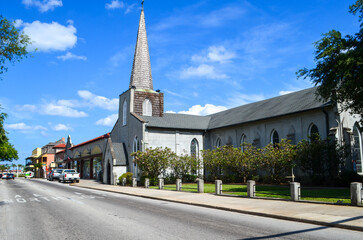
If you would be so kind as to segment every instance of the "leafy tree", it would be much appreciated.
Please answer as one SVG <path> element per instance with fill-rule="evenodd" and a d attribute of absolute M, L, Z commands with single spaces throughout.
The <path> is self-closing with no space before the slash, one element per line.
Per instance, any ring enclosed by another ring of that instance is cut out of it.
<path fill-rule="evenodd" d="M 327 33 L 323 34 L 323 38 L 316 42 L 315 60 L 316 64 L 315 68 L 310 69 L 304 68 L 297 72 L 298 77 L 309 78 L 317 87 L 317 93 L 322 99 L 327 101 L 332 100 L 340 104 L 342 111 L 348 111 L 351 113 L 360 115 L 363 123 L 363 36 L 363 0 L 357 0 L 350 8 L 349 12 L 355 15 L 359 13 L 360 31 L 354 35 L 349 35 L 342 37 L 341 33 L 336 30 L 332 30 Z"/>
<path fill-rule="evenodd" d="M 198 172 L 197 171 L 200 165 L 200 159 L 196 157 L 185 154 L 180 156 L 175 156 L 169 163 L 170 167 L 172 171 L 172 175 L 177 178 L 185 179 L 186 177 L 192 173 Z"/>
<path fill-rule="evenodd" d="M 329 139 L 325 140 L 316 137 L 312 137 L 308 140 L 303 140 L 298 143 L 297 148 L 297 156 L 296 160 L 297 164 L 303 171 L 309 175 L 311 180 L 313 184 L 323 184 L 327 181 L 330 182 L 338 177 L 340 169 L 342 166 L 345 158 L 347 157 L 348 153 L 345 146 L 339 146 L 337 142 Z"/>
<path fill-rule="evenodd" d="M 161 176 L 165 176 L 167 170 L 169 166 L 169 162 L 176 160 L 176 154 L 168 148 L 160 148 L 158 147 L 154 149 L 149 147 L 145 152 L 138 151 L 131 154 L 134 158 L 134 162 L 138 165 L 138 167 L 141 171 L 143 176 L 147 177 L 156 178 L 161 175 Z"/>
<path fill-rule="evenodd" d="M 17 61 L 19 61 L 24 57 L 28 57 L 27 45 L 31 44 L 30 40 L 28 36 L 20 32 L 14 25 L 14 24 L 1 15 L 0 16 L 0 75 L 7 71 L 9 69 L 5 66 L 5 62 L 8 61 L 13 64 Z"/>
<path fill-rule="evenodd" d="M 276 183 L 280 183 L 284 181 L 285 177 L 289 174 L 289 172 L 293 166 L 293 162 L 296 156 L 296 147 L 293 145 L 291 145 L 289 140 L 282 139 L 280 143 L 275 144 L 269 143 L 262 151 L 262 160 L 261 164 L 264 169 L 268 172 L 271 178 L 272 182 Z"/>
<path fill-rule="evenodd" d="M 13 147 L 13 145 L 9 143 L 9 140 L 6 135 L 6 131 L 4 130 L 3 123 L 7 115 L 4 113 L 0 113 L 0 161 L 10 161 L 10 162 L 16 159 L 18 159 L 18 154 L 17 150 Z"/>

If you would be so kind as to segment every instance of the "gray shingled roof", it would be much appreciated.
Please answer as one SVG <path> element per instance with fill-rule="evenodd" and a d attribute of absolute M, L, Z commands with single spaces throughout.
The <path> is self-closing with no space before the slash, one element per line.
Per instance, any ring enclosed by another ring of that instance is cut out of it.
<path fill-rule="evenodd" d="M 244 105 L 231 109 L 211 115 L 211 120 L 207 129 L 213 129 L 260 120 L 306 111 L 323 107 L 332 104 L 329 102 L 320 102 L 315 96 L 316 87 L 300 91 L 257 102 Z"/>
<path fill-rule="evenodd" d="M 163 117 L 142 116 L 143 119 L 148 122 L 147 126 L 150 127 L 168 128 L 177 129 L 203 130 L 207 130 L 210 119 L 210 117 L 208 116 L 201 116 L 182 114 L 168 113 L 164 113 Z"/>
<path fill-rule="evenodd" d="M 179 129 L 204 130 L 218 128 L 261 120 L 311 110 L 323 107 L 331 104 L 331 102 L 322 102 L 317 99 L 315 93 L 316 87 L 300 91 L 257 102 L 244 105 L 207 116 L 201 116 L 181 114 L 176 114 L 164 113 L 164 117 L 158 117 L 142 116 L 142 118 L 148 122 L 147 127 L 153 127 Z"/>
<path fill-rule="evenodd" d="M 116 158 L 116 166 L 125 166 L 127 164 L 127 160 L 126 153 L 123 143 L 117 143 L 113 142 L 112 144 L 115 155 L 114 157 Z"/>

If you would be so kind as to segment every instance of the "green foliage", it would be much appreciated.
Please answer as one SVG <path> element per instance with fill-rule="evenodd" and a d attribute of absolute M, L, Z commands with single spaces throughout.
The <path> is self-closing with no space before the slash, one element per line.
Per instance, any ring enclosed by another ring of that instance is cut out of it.
<path fill-rule="evenodd" d="M 131 186 L 132 184 L 133 173 L 129 172 L 122 174 L 119 178 L 118 180 L 120 181 L 118 182 L 122 184 L 125 180 L 126 181 L 126 185 L 127 185 Z"/>
<path fill-rule="evenodd" d="M 134 158 L 134 162 L 136 163 L 138 167 L 141 171 L 143 176 L 155 177 L 162 176 L 166 176 L 166 172 L 169 166 L 169 162 L 175 161 L 177 155 L 168 148 L 158 148 L 153 149 L 149 148 L 144 152 L 138 151 L 131 154 Z"/>
<path fill-rule="evenodd" d="M 280 143 L 275 144 L 269 143 L 266 147 L 262 149 L 261 160 L 261 167 L 266 170 L 269 174 L 273 183 L 279 183 L 283 182 L 293 166 L 293 162 L 296 156 L 296 147 L 290 144 L 290 141 L 282 139 Z"/>
<path fill-rule="evenodd" d="M 10 161 L 10 162 L 16 159 L 18 159 L 18 153 L 16 149 L 14 148 L 12 144 L 10 144 L 3 126 L 4 121 L 7 115 L 4 113 L 0 113 L 0 161 Z"/>
<path fill-rule="evenodd" d="M 363 40 L 363 0 L 357 0 L 350 8 L 350 13 L 355 15 L 359 12 L 360 31 L 354 35 L 349 35 L 342 37 L 340 31 L 332 30 L 327 33 L 323 34 L 323 38 L 316 42 L 315 60 L 316 64 L 315 68 L 310 69 L 304 68 L 297 72 L 298 77 L 310 78 L 313 83 L 318 86 L 317 93 L 323 100 L 328 101 L 332 100 L 340 104 L 341 110 L 360 115 L 363 123 Z"/>
<path fill-rule="evenodd" d="M 19 32 L 19 30 L 15 28 L 14 24 L 9 21 L 0 14 L 0 74 L 6 72 L 9 68 L 5 67 L 5 62 L 8 61 L 12 63 L 19 61 L 24 57 L 28 56 L 27 46 L 30 44 L 30 40 L 28 36 L 23 34 Z"/>
<path fill-rule="evenodd" d="M 336 141 L 330 140 L 322 140 L 319 138 L 314 137 L 309 140 L 303 140 L 298 143 L 297 148 L 297 154 L 296 163 L 305 173 L 309 174 L 311 180 L 313 184 L 322 184 L 325 182 L 330 181 L 330 182 L 337 178 L 339 174 L 339 170 L 342 165 L 347 154 L 345 146 L 339 146 Z"/>

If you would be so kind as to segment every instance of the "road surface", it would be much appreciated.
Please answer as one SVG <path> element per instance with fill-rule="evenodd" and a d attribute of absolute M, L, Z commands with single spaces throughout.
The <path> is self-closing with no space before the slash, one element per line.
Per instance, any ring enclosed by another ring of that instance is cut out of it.
<path fill-rule="evenodd" d="M 120 239 L 330 239 L 363 239 L 363 233 L 359 232 L 295 222 L 274 219 L 188 205 L 148 199 L 107 192 L 78 188 L 67 184 L 37 179 L 18 179 L 14 180 L 0 180 L 0 239 L 16 240 L 21 239 Z"/>

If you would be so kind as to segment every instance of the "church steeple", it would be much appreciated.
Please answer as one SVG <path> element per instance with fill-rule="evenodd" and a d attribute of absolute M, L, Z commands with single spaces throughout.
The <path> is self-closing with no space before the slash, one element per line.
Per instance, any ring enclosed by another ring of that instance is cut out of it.
<path fill-rule="evenodd" d="M 134 56 L 133 64 L 130 81 L 130 88 L 134 86 L 138 89 L 146 89 L 153 90 L 153 85 L 150 60 L 148 45 L 146 30 L 144 13 L 143 2 L 142 0 L 142 8 L 140 18 L 138 31 L 135 51 Z"/>

